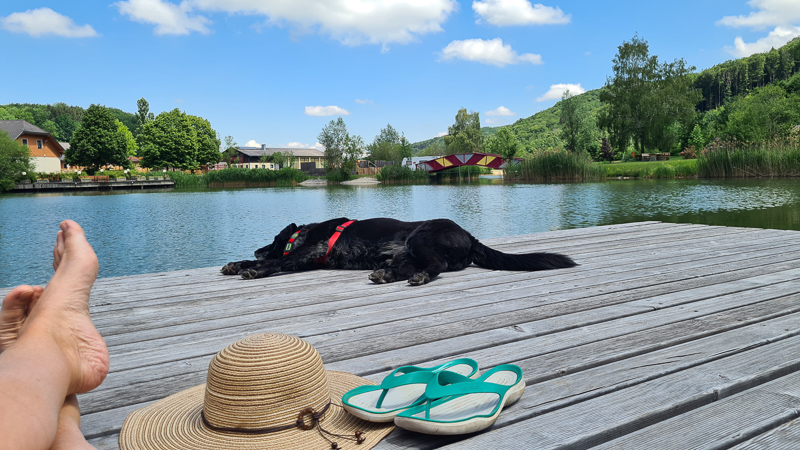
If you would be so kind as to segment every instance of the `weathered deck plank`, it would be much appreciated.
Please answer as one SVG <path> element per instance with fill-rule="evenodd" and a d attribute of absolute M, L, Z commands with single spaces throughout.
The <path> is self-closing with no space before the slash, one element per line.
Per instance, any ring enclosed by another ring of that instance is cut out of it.
<path fill-rule="evenodd" d="M 373 286 L 366 278 L 368 271 L 326 271 L 249 280 L 223 276 L 211 268 L 98 280 L 90 299 L 93 318 L 111 351 L 111 372 L 101 388 L 80 397 L 84 432 L 98 448 L 115 448 L 120 425 L 129 412 L 160 398 L 203 382 L 211 355 L 237 339 L 255 332 L 278 331 L 298 335 L 315 345 L 329 369 L 349 371 L 377 381 L 397 365 L 434 363 L 462 356 L 476 358 L 484 369 L 507 362 L 522 366 L 529 389 L 519 402 L 504 411 L 492 429 L 470 437 L 438 438 L 397 430 L 377 448 L 434 448 L 449 444 L 452 448 L 549 447 L 667 448 L 780 445 L 799 436 L 797 379 L 800 366 L 800 232 L 644 222 L 484 240 L 488 245 L 506 252 L 557 251 L 571 255 L 581 266 L 566 270 L 530 273 L 490 271 L 477 268 L 444 274 L 428 286 L 413 288 L 400 283 Z M 681 439 L 665 440 L 664 435 L 678 431 Z M 745 412 L 748 402 L 759 404 Z"/>

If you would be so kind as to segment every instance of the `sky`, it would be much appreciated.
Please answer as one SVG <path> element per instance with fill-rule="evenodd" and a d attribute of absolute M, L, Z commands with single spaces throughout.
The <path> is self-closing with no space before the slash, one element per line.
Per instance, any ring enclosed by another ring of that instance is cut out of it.
<path fill-rule="evenodd" d="M 231 135 L 238 144 L 277 147 L 319 147 L 317 136 L 328 122 L 342 116 L 351 134 L 360 135 L 368 144 L 389 123 L 413 143 L 445 134 L 460 107 L 479 112 L 482 126 L 504 126 L 553 106 L 567 88 L 574 94 L 604 86 L 618 46 L 638 33 L 662 62 L 682 58 L 699 71 L 724 61 L 779 47 L 800 34 L 800 0 L 652 0 L 555 1 L 501 0 L 218 0 L 27 1 L 3 0 L 0 4 L 0 103 L 64 103 L 85 107 L 95 103 L 135 113 L 137 99 L 145 98 L 154 114 L 177 109 L 208 119 L 221 138 Z"/>

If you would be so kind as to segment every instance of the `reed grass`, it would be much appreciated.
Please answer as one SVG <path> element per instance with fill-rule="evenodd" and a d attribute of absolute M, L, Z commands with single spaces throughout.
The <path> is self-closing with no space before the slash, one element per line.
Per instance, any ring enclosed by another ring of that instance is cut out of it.
<path fill-rule="evenodd" d="M 532 181 L 591 181 L 600 180 L 605 177 L 605 169 L 592 161 L 588 154 L 579 154 L 559 149 L 553 150 L 541 150 L 535 152 L 521 163 L 519 169 L 514 168 L 514 172 L 518 172 L 521 179 Z"/>
<path fill-rule="evenodd" d="M 387 166 L 384 166 L 376 176 L 377 180 L 391 184 L 394 183 L 423 183 L 428 181 L 429 177 L 428 173 L 423 170 L 415 170 L 406 166 L 394 165 Z"/>
<path fill-rule="evenodd" d="M 723 142 L 718 141 L 702 151 L 698 158 L 698 176 L 705 178 L 737 178 L 760 177 L 793 177 L 800 176 L 800 140 L 796 139 L 778 140 L 759 144 L 739 143 L 735 141 Z"/>
<path fill-rule="evenodd" d="M 259 169 L 229 168 L 217 171 L 209 171 L 205 176 L 209 187 L 255 187 L 278 186 L 291 186 L 295 184 L 306 180 L 310 177 L 303 172 L 292 168 L 283 168 L 279 170 Z"/>

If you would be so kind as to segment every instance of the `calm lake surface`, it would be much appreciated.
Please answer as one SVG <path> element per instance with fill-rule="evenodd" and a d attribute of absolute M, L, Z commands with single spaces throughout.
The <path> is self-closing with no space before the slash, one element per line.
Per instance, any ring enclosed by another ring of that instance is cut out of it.
<path fill-rule="evenodd" d="M 229 261 L 251 258 L 253 250 L 270 242 L 275 234 L 290 222 L 302 224 L 343 216 L 359 219 L 384 216 L 405 220 L 420 220 L 444 217 L 454 220 L 478 238 L 484 238 L 648 220 L 671 222 L 800 230 L 800 179 L 755 180 L 617 180 L 595 183 L 557 184 L 495 184 L 489 179 L 462 185 L 348 186 L 152 192 L 74 193 L 70 194 L 0 195 L 0 287 L 45 283 L 52 273 L 52 249 L 59 221 L 72 218 L 83 226 L 100 259 L 100 278 L 223 265 Z"/>

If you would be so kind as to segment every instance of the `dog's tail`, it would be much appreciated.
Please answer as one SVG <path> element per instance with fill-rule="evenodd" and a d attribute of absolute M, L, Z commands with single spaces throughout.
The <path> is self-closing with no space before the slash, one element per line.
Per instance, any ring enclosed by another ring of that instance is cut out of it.
<path fill-rule="evenodd" d="M 472 261 L 479 266 L 484 268 L 496 270 L 523 271 L 531 271 L 555 269 L 572 267 L 578 265 L 569 257 L 561 254 L 541 252 L 537 253 L 517 254 L 509 254 L 498 251 L 486 246 L 473 238 L 471 254 Z"/>

